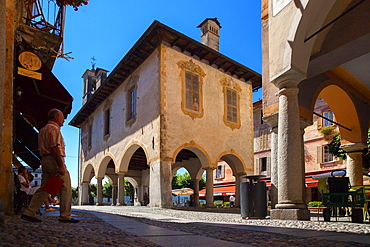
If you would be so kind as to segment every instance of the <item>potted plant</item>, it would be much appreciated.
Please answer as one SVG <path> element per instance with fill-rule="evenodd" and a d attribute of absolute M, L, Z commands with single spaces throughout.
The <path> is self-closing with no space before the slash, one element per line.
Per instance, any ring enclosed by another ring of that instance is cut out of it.
<path fill-rule="evenodd" d="M 73 7 L 75 11 L 77 11 L 79 6 L 80 8 L 82 5 L 86 5 L 88 4 L 88 0 L 56 0 L 56 1 L 59 7 L 60 6 L 66 6 L 68 5 Z"/>

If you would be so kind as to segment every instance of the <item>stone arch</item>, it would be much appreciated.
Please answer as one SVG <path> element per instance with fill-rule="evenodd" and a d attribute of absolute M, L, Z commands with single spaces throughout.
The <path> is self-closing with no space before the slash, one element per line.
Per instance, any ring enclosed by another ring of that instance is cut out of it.
<path fill-rule="evenodd" d="M 133 140 L 135 141 L 130 142 L 127 146 L 123 152 L 122 158 L 119 160 L 121 160 L 118 167 L 116 167 L 116 173 L 127 173 L 128 171 L 129 165 L 131 158 L 136 151 L 140 148 L 142 148 L 145 154 L 147 162 L 149 160 L 148 157 L 148 152 L 146 146 L 141 142 L 137 140 Z"/>
<path fill-rule="evenodd" d="M 139 183 L 135 178 L 131 177 L 125 177 L 126 180 L 135 188 L 137 188 L 139 185 Z"/>
<path fill-rule="evenodd" d="M 116 164 L 115 159 L 113 155 L 109 153 L 106 153 L 105 155 L 99 163 L 98 170 L 96 176 L 96 178 L 103 178 L 106 174 L 106 170 L 108 165 L 112 160 L 115 166 L 116 166 L 117 162 Z"/>
<path fill-rule="evenodd" d="M 84 168 L 84 169 L 82 173 L 82 177 L 81 182 L 87 182 L 89 183 L 94 176 L 97 176 L 93 174 L 95 174 L 95 172 L 94 165 L 92 163 L 88 163 Z"/>
<path fill-rule="evenodd" d="M 352 130 L 348 130 L 338 125 L 341 135 L 342 144 L 349 143 L 353 143 L 362 142 L 362 137 L 359 118 L 356 107 L 352 99 L 348 94 L 348 93 L 338 86 L 333 84 L 325 87 L 319 91 L 317 96 L 314 100 L 313 105 L 311 109 L 313 109 L 315 102 L 318 96 L 322 97 L 328 104 L 334 113 L 337 122 Z"/>
<path fill-rule="evenodd" d="M 288 40 L 285 53 L 283 56 L 287 58 L 286 61 L 290 63 L 285 65 L 285 71 L 292 69 L 306 75 L 308 70 L 311 54 L 318 50 L 319 50 L 331 27 L 328 27 L 315 36 L 309 37 L 312 35 L 327 23 L 342 13 L 344 9 L 348 6 L 349 2 L 343 1 L 332 1 L 310 0 L 306 6 L 298 6 L 289 31 Z M 302 3 L 297 3 L 298 5 Z"/>
<path fill-rule="evenodd" d="M 253 172 L 253 170 L 252 168 L 248 169 L 247 168 L 241 156 L 234 152 L 223 152 L 219 157 L 217 160 L 223 160 L 229 165 L 233 172 L 234 176 L 236 176 L 239 174 L 245 174 L 248 172 L 246 171 Z"/>
<path fill-rule="evenodd" d="M 210 167 L 215 168 L 216 164 L 212 164 L 210 161 L 209 155 L 207 153 L 202 147 L 198 145 L 193 141 L 189 142 L 191 143 L 186 143 L 177 148 L 174 152 L 172 160 L 175 161 L 177 156 L 180 152 L 182 150 L 188 150 L 194 153 L 198 158 L 201 164 L 202 169 L 203 168 L 207 168 Z"/>

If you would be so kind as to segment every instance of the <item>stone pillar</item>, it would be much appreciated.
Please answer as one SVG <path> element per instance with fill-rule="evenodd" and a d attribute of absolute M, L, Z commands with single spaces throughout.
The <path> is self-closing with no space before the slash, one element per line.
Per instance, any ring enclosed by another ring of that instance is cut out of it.
<path fill-rule="evenodd" d="M 96 205 L 98 206 L 103 205 L 103 199 L 102 186 L 102 182 L 103 178 L 102 177 L 98 177 L 100 178 L 97 178 L 97 200 Z"/>
<path fill-rule="evenodd" d="M 124 204 L 124 197 L 125 193 L 124 182 L 124 174 L 118 174 L 118 201 L 116 205 L 119 206 L 123 206 Z"/>
<path fill-rule="evenodd" d="M 200 180 L 198 179 L 192 179 L 194 186 L 194 193 L 193 197 L 194 201 L 194 205 L 192 206 L 197 207 L 199 207 L 200 206 L 199 201 L 199 184 Z"/>
<path fill-rule="evenodd" d="M 14 215 L 13 200 L 14 187 L 12 167 L 13 135 L 13 96 L 14 56 L 14 37 L 18 18 L 16 10 L 16 5 L 18 1 L 8 1 L 0 0 L 0 179 L 1 183 L 0 190 L 0 198 L 3 207 L 1 207 L 0 211 L 8 215 Z M 0 224 L 4 220 L 2 216 L 4 214 L 0 213 Z"/>
<path fill-rule="evenodd" d="M 362 165 L 363 167 L 362 156 L 362 150 L 368 146 L 363 143 L 351 143 L 353 144 L 342 145 L 341 148 L 346 152 L 347 156 L 346 166 L 347 168 L 347 176 L 349 177 L 351 186 L 359 186 L 363 185 L 363 172 Z"/>
<path fill-rule="evenodd" d="M 278 135 L 278 203 L 271 212 L 271 219 L 298 220 L 310 220 L 310 215 L 303 200 L 303 194 L 305 172 L 302 168 L 302 140 L 300 132 L 299 106 L 298 103 L 298 90 L 297 86 L 303 77 L 300 74 L 293 71 L 289 71 L 276 79 L 274 83 L 280 89 L 278 94 L 279 100 Z"/>
<path fill-rule="evenodd" d="M 80 189 L 81 193 L 80 196 L 81 200 L 80 205 L 88 205 L 89 203 L 89 182 L 85 182 L 85 181 L 81 183 L 81 191 Z"/>
<path fill-rule="evenodd" d="M 206 171 L 206 207 L 214 207 L 214 198 L 213 181 L 213 170 L 215 169 L 210 167 L 205 169 Z"/>
<path fill-rule="evenodd" d="M 152 207 L 172 207 L 172 183 L 171 185 L 172 177 L 171 167 L 172 165 L 172 160 L 168 159 L 164 160 L 160 160 L 154 161 L 150 163 L 150 180 L 149 195 L 150 201 L 149 205 Z"/>
<path fill-rule="evenodd" d="M 112 187 L 112 204 L 110 205 L 115 206 L 117 203 L 117 184 L 113 184 Z"/>
<path fill-rule="evenodd" d="M 264 121 L 270 125 L 271 129 L 271 149 L 270 158 L 271 162 L 270 166 L 271 188 L 271 209 L 275 209 L 275 206 L 278 202 L 278 117 L 279 113 L 275 113 L 268 116 L 263 117 L 263 121 Z"/>

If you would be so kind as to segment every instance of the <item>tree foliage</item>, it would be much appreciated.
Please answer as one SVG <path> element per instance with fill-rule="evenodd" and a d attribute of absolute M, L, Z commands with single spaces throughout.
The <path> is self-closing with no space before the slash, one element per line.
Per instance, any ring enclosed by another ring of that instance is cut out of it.
<path fill-rule="evenodd" d="M 175 174 L 172 181 L 172 189 L 176 189 L 189 188 L 194 189 L 194 184 L 189 173 L 187 172 L 183 173 L 185 174 Z M 203 189 L 204 188 L 206 183 L 204 177 L 201 178 L 199 185 L 199 189 Z"/>
<path fill-rule="evenodd" d="M 134 189 L 130 182 L 129 183 L 126 179 L 124 182 L 125 190 L 125 195 L 128 196 L 132 196 L 133 198 L 134 193 Z"/>
<path fill-rule="evenodd" d="M 73 186 L 72 188 L 72 199 L 78 199 L 78 187 L 74 188 Z"/>
<path fill-rule="evenodd" d="M 333 137 L 329 144 L 329 153 L 333 154 L 335 157 L 340 158 L 344 160 L 346 160 L 346 155 L 345 151 L 341 148 L 341 140 L 340 133 L 336 133 Z M 370 128 L 368 129 L 368 133 L 367 144 L 368 148 L 363 151 L 363 168 L 368 169 L 370 168 L 370 151 L 369 153 L 370 147 Z"/>
<path fill-rule="evenodd" d="M 329 149 L 329 153 L 333 154 L 336 157 L 341 159 L 346 160 L 347 157 L 346 156 L 345 151 L 339 146 L 341 146 L 341 142 L 340 133 L 336 133 L 333 137 L 329 144 L 328 143 Z"/>
<path fill-rule="evenodd" d="M 112 186 L 110 180 L 109 180 L 106 182 L 105 183 L 102 188 L 103 198 L 112 198 Z"/>

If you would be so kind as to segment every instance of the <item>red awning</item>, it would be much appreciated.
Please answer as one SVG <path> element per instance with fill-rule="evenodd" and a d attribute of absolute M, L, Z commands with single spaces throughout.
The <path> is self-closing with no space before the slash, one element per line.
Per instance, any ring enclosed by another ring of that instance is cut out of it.
<path fill-rule="evenodd" d="M 39 71 L 42 75 L 42 79 L 40 80 L 35 79 L 17 74 L 15 75 L 14 88 L 15 99 L 14 103 L 16 111 L 21 113 L 31 124 L 39 130 L 48 122 L 47 115 L 50 109 L 56 108 L 62 111 L 66 118 L 71 111 L 73 98 L 69 93 L 49 69 L 43 62 Z M 18 93 L 18 92 L 20 93 L 20 98 Z"/>
<path fill-rule="evenodd" d="M 226 196 L 235 195 L 235 185 L 230 185 L 232 186 L 227 186 L 215 187 L 213 188 L 214 192 L 214 196 Z M 199 195 L 200 197 L 204 197 L 206 193 L 206 189 L 203 189 L 199 191 Z"/>
<path fill-rule="evenodd" d="M 317 183 L 318 181 L 311 178 L 312 177 L 309 177 L 305 178 L 306 187 L 317 187 Z M 271 181 L 267 181 L 266 184 L 267 187 L 270 187 L 271 185 Z"/>

